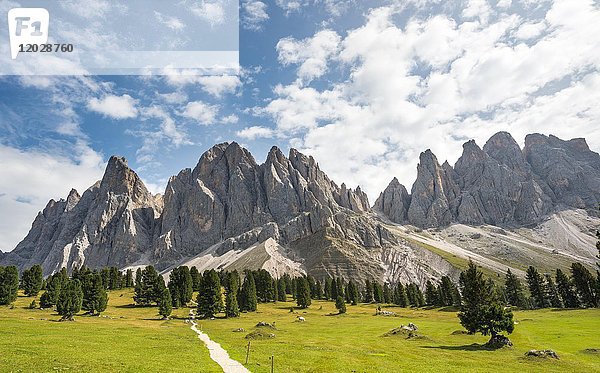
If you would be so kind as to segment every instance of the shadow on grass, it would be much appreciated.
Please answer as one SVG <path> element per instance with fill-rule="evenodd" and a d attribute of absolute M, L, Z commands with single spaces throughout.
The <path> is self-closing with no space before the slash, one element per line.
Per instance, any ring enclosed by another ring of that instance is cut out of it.
<path fill-rule="evenodd" d="M 136 308 L 147 308 L 156 307 L 158 306 L 150 305 L 144 306 L 133 304 L 127 304 L 125 305 L 118 305 L 114 307 L 117 308 L 129 308 L 127 309 Z"/>
<path fill-rule="evenodd" d="M 439 349 L 455 351 L 493 351 L 497 350 L 496 348 L 492 348 L 488 346 L 485 344 L 480 344 L 474 343 L 469 345 L 453 346 L 420 346 L 421 348 L 432 349 Z"/>

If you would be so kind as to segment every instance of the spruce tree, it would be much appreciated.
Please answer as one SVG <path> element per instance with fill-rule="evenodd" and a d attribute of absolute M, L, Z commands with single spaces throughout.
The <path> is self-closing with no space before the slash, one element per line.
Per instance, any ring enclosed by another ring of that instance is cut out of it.
<path fill-rule="evenodd" d="M 49 277 L 46 282 L 46 290 L 40 298 L 40 307 L 45 308 L 50 308 L 57 304 L 59 295 L 62 287 L 65 281 L 61 277 L 58 273 Z"/>
<path fill-rule="evenodd" d="M 161 295 L 160 299 L 158 303 L 159 309 L 159 313 L 163 318 L 164 319 L 168 319 L 172 312 L 172 305 L 173 303 L 171 295 L 169 288 L 165 287 L 161 289 Z"/>
<path fill-rule="evenodd" d="M 342 296 L 338 296 L 335 303 L 336 309 L 337 309 L 339 314 L 342 314 L 346 312 L 346 307 L 344 299 Z"/>
<path fill-rule="evenodd" d="M 42 286 L 43 280 L 42 267 L 36 264 L 27 270 L 23 271 L 22 276 L 22 284 L 25 295 L 30 296 L 37 296 Z"/>
<path fill-rule="evenodd" d="M 100 274 L 96 272 L 87 274 L 83 280 L 82 288 L 83 294 L 82 309 L 86 310 L 90 315 L 99 314 L 106 310 L 108 302 L 108 295 L 102 283 L 102 278 Z"/>
<path fill-rule="evenodd" d="M 192 266 L 190 269 L 190 275 L 192 279 L 192 285 L 193 291 L 198 291 L 201 279 L 200 280 L 201 276 L 197 268 L 198 267 Z"/>
<path fill-rule="evenodd" d="M 450 306 L 455 305 L 455 296 L 457 289 L 455 285 L 452 281 L 448 276 L 442 276 L 438 292 L 439 300 L 440 305 L 445 306 Z"/>
<path fill-rule="evenodd" d="M 240 313 L 239 307 L 238 305 L 237 296 L 236 292 L 232 291 L 227 291 L 226 300 L 225 312 L 227 318 L 236 317 L 238 317 Z"/>
<path fill-rule="evenodd" d="M 197 299 L 198 304 L 197 309 L 198 314 L 203 318 L 211 318 L 221 311 L 222 305 L 222 295 L 220 279 L 218 273 L 213 269 L 204 272 L 200 290 Z"/>
<path fill-rule="evenodd" d="M 297 305 L 301 308 L 306 308 L 310 306 L 311 302 L 310 291 L 308 283 L 306 277 L 298 277 L 296 287 L 296 294 L 297 292 L 296 299 Z"/>
<path fill-rule="evenodd" d="M 339 277 L 341 278 L 337 278 L 336 283 L 336 291 L 337 295 L 334 301 L 337 300 L 337 296 L 342 296 L 340 297 L 345 298 L 345 287 L 343 278 Z"/>
<path fill-rule="evenodd" d="M 331 288 L 332 283 L 330 278 L 326 278 L 325 280 L 324 287 L 324 299 L 328 300 L 329 299 L 331 298 Z"/>
<path fill-rule="evenodd" d="M 385 303 L 387 304 L 391 304 L 392 302 L 393 297 L 392 296 L 392 292 L 389 285 L 386 282 L 383 287 L 383 298 Z"/>
<path fill-rule="evenodd" d="M 316 298 L 314 299 L 322 299 L 323 297 L 323 291 L 321 282 L 318 279 L 315 284 L 315 294 Z"/>
<path fill-rule="evenodd" d="M 592 274 L 580 263 L 573 263 L 571 266 L 571 272 L 574 284 L 580 299 L 583 306 L 588 307 L 595 307 L 598 305 L 595 292 L 596 288 L 596 280 Z"/>
<path fill-rule="evenodd" d="M 563 308 L 563 302 L 562 302 L 557 288 L 550 274 L 545 274 L 547 291 L 548 296 L 551 306 L 555 308 Z"/>
<path fill-rule="evenodd" d="M 373 298 L 376 303 L 380 303 L 384 302 L 383 295 L 383 290 L 381 284 L 375 281 L 373 281 Z"/>
<path fill-rule="evenodd" d="M 241 311 L 253 312 L 257 310 L 257 299 L 256 288 L 254 278 L 252 272 L 248 271 L 244 280 L 240 293 L 239 302 Z"/>
<path fill-rule="evenodd" d="M 139 280 L 136 277 L 136 283 L 134 299 L 137 305 L 147 306 L 153 304 L 158 304 L 161 298 L 164 285 L 164 281 L 153 266 L 149 265 L 142 271 Z M 105 277 L 103 276 L 103 282 Z"/>
<path fill-rule="evenodd" d="M 133 273 L 132 269 L 127 269 L 125 277 L 125 287 L 130 288 L 134 287 L 133 274 Z"/>
<path fill-rule="evenodd" d="M 394 304 L 395 304 L 401 307 L 407 307 L 409 303 L 404 285 L 400 282 L 398 282 L 394 290 Z"/>
<path fill-rule="evenodd" d="M 57 313 L 62 316 L 61 320 L 73 320 L 75 314 L 76 314 L 81 310 L 83 298 L 83 294 L 79 280 L 75 280 L 67 279 L 63 285 L 59 294 L 57 304 Z"/>
<path fill-rule="evenodd" d="M 181 267 L 174 268 L 170 274 L 168 287 L 170 291 L 173 307 L 178 307 L 185 306 L 192 299 L 193 289 L 193 282 L 189 268 L 186 266 L 179 266 Z"/>
<path fill-rule="evenodd" d="M 458 315 L 461 323 L 469 333 L 475 333 L 479 332 L 485 335 L 491 335 L 490 343 L 492 342 L 498 334 L 504 331 L 511 333 L 514 329 L 513 315 L 509 310 L 505 310 L 495 297 L 494 287 L 492 282 L 484 278 L 483 274 L 471 260 L 468 269 L 462 272 L 460 276 L 460 284 L 462 296 L 462 303 L 461 310 Z"/>
<path fill-rule="evenodd" d="M 573 288 L 572 280 L 560 269 L 556 269 L 556 282 L 558 291 L 561 297 L 565 307 L 570 308 L 578 308 L 580 305 L 580 303 L 577 295 Z"/>
<path fill-rule="evenodd" d="M 438 296 L 436 287 L 431 282 L 429 279 L 426 283 L 425 302 L 426 306 L 433 306 L 437 304 L 438 302 Z"/>
<path fill-rule="evenodd" d="M 121 280 L 121 274 L 119 270 L 115 267 L 110 267 L 109 270 L 109 284 L 108 288 L 112 290 L 122 289 Z"/>
<path fill-rule="evenodd" d="M 18 270 L 16 266 L 8 266 L 6 267 L 0 267 L 0 305 L 7 305 L 13 303 L 17 299 L 17 295 L 19 286 L 19 277 Z"/>
<path fill-rule="evenodd" d="M 521 282 L 516 275 L 513 274 L 510 269 L 508 269 L 505 278 L 505 289 L 506 299 L 509 305 L 510 305 L 522 308 L 526 306 L 525 299 Z"/>
<path fill-rule="evenodd" d="M 348 294 L 349 300 L 352 305 L 357 305 L 359 301 L 359 297 L 358 286 L 354 283 L 353 279 L 348 282 Z"/>
<path fill-rule="evenodd" d="M 278 298 L 277 300 L 283 302 L 287 301 L 286 290 L 286 284 L 285 279 L 281 278 L 277 281 L 277 286 L 278 290 L 277 294 Z"/>
<path fill-rule="evenodd" d="M 547 294 L 546 287 L 544 281 L 542 277 L 537 270 L 533 266 L 529 266 L 526 273 L 526 279 L 528 283 L 529 290 L 534 303 L 534 308 L 544 308 L 549 307 L 550 304 L 547 298 Z"/>
<path fill-rule="evenodd" d="M 139 284 L 141 284 L 142 276 L 142 269 L 138 267 L 136 271 L 135 278 L 135 280 L 134 287 L 138 287 Z"/>
<path fill-rule="evenodd" d="M 330 299 L 334 301 L 337 299 L 338 294 L 338 290 L 339 288 L 337 282 L 337 280 L 334 276 L 331 280 L 331 290 Z"/>
<path fill-rule="evenodd" d="M 410 305 L 414 307 L 418 307 L 418 302 L 415 289 L 416 288 L 415 284 L 411 283 L 409 283 L 406 288 L 407 297 Z"/>

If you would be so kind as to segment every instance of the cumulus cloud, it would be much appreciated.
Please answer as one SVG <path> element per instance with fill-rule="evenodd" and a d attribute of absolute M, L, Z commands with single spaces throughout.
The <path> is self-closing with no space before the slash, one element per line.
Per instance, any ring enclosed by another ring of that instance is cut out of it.
<path fill-rule="evenodd" d="M 257 31 L 262 30 L 264 22 L 266 22 L 269 18 L 267 11 L 267 6 L 264 2 L 256 0 L 243 0 L 241 6 L 242 4 L 242 25 L 246 30 Z"/>
<path fill-rule="evenodd" d="M 247 127 L 241 130 L 236 132 L 236 135 L 241 138 L 248 140 L 254 140 L 258 138 L 269 138 L 274 136 L 274 131 L 270 128 L 262 126 L 250 126 L 252 127 Z"/>
<path fill-rule="evenodd" d="M 157 11 L 154 11 L 154 14 L 158 22 L 162 24 L 168 28 L 175 31 L 180 31 L 184 29 L 185 25 L 179 18 L 171 16 L 165 15 Z"/>
<path fill-rule="evenodd" d="M 225 20 L 225 12 L 221 3 L 217 1 L 209 1 L 201 0 L 190 7 L 191 12 L 198 17 L 209 23 L 212 27 L 223 24 Z"/>
<path fill-rule="evenodd" d="M 115 119 L 127 119 L 136 117 L 138 113 L 137 105 L 138 101 L 126 94 L 121 96 L 111 95 L 107 95 L 101 98 L 91 98 L 88 102 L 88 109 L 101 114 L 107 117 Z"/>
<path fill-rule="evenodd" d="M 214 124 L 216 121 L 216 117 L 218 113 L 218 106 L 214 105 L 210 105 L 204 102 L 200 101 L 195 101 L 187 104 L 184 110 L 180 115 L 187 118 L 194 120 L 200 124 L 207 125 Z"/>
<path fill-rule="evenodd" d="M 201 76 L 197 77 L 196 82 L 201 85 L 201 88 L 206 92 L 218 98 L 227 93 L 233 93 L 241 86 L 241 82 L 238 76 L 232 75 L 216 75 L 212 76 Z"/>
<path fill-rule="evenodd" d="M 327 63 L 329 58 L 337 53 L 341 38 L 335 31 L 328 30 L 324 30 L 319 32 L 312 37 L 301 40 L 297 40 L 290 37 L 282 39 L 278 42 L 276 47 L 278 54 L 278 59 L 284 66 L 292 64 L 298 64 L 298 76 L 303 82 L 308 82 L 323 75 L 327 70 Z"/>
<path fill-rule="evenodd" d="M 565 138 L 586 136 L 592 145 L 600 146 L 600 134 L 597 125 L 598 82 L 600 74 L 594 67 L 600 65 L 600 43 L 595 35 L 600 34 L 600 10 L 590 1 L 556 0 L 532 16 L 512 13 L 505 8 L 499 14 L 485 1 L 469 1 L 456 19 L 445 13 L 412 18 L 404 23 L 398 21 L 398 8 L 392 6 L 375 9 L 368 13 L 364 25 L 348 31 L 334 54 L 324 57 L 318 53 L 304 53 L 320 32 L 302 41 L 283 39 L 278 49 L 281 64 L 299 64 L 299 75 L 304 81 L 274 87 L 274 97 L 266 106 L 254 109 L 256 113 L 272 118 L 276 122 L 275 135 L 287 137 L 293 145 L 315 156 L 334 179 L 362 185 L 374 199 L 394 175 L 409 187 L 413 183 L 419 153 L 430 147 L 442 162 L 446 158 L 452 163 L 460 156 L 462 143 L 473 137 L 481 146 L 495 131 L 509 130 L 522 145 L 524 135 L 531 132 L 554 133 Z M 317 79 L 339 63 L 348 74 L 336 82 L 311 86 L 310 79 Z M 309 66 L 317 66 L 300 73 L 304 63 L 312 58 L 320 62 Z"/>

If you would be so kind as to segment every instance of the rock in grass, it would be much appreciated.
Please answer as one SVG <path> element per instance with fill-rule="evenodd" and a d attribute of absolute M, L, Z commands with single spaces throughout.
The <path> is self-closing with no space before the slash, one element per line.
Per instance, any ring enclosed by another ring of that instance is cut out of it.
<path fill-rule="evenodd" d="M 265 322 L 262 321 L 258 323 L 257 322 L 256 327 L 265 327 L 273 329 L 277 329 L 276 328 L 273 322 L 273 324 L 272 324 Z"/>
<path fill-rule="evenodd" d="M 246 334 L 245 339 L 251 340 L 264 339 L 271 339 L 276 337 L 275 334 L 271 333 L 266 333 L 259 330 Z"/>
<path fill-rule="evenodd" d="M 512 347 L 513 345 L 509 338 L 505 336 L 501 335 L 495 335 L 487 342 L 485 346 L 489 348 L 496 349 L 498 349 L 504 347 Z"/>
<path fill-rule="evenodd" d="M 545 350 L 536 350 L 534 349 L 529 351 L 524 355 L 534 357 L 546 358 L 551 357 L 549 358 L 559 359 L 558 355 L 552 350 L 547 349 Z"/>

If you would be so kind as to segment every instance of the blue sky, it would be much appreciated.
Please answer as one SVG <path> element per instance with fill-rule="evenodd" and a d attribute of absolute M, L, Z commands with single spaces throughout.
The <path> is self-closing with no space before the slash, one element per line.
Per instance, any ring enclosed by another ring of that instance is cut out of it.
<path fill-rule="evenodd" d="M 35 215 L 51 199 L 65 198 L 72 186 L 82 192 L 100 177 L 109 156 L 115 154 L 125 156 L 154 193 L 162 192 L 169 177 L 185 167 L 193 167 L 202 153 L 217 142 L 236 141 L 247 147 L 260 163 L 274 144 L 286 151 L 292 146 L 314 156 L 334 181 L 364 188 L 372 201 L 395 175 L 410 189 L 415 176 L 419 153 L 430 147 L 440 160 L 454 163 L 462 151 L 462 143 L 472 138 L 482 146 L 493 133 L 507 129 L 521 145 L 527 133 L 538 132 L 566 138 L 585 137 L 593 150 L 600 150 L 600 38 L 600 11 L 598 2 L 585 0 L 471 0 L 447 2 L 437 0 L 385 1 L 281 0 L 268 1 L 249 0 L 240 2 L 240 75 L 192 76 L 168 70 L 165 76 L 5 76 L 0 79 L 0 250 L 9 251 L 25 236 Z M 162 8 L 161 20 L 169 23 L 162 37 L 177 36 L 177 28 L 185 30 L 187 23 Z M 207 1 L 187 1 L 189 6 L 219 3 Z M 102 4 L 105 0 L 85 0 Z"/>

